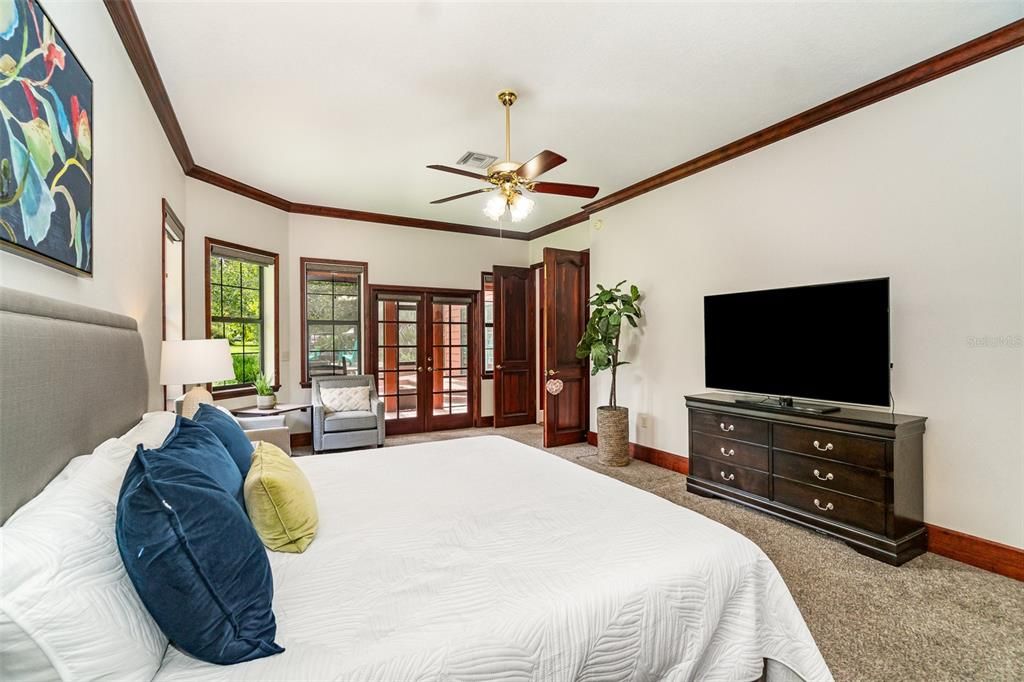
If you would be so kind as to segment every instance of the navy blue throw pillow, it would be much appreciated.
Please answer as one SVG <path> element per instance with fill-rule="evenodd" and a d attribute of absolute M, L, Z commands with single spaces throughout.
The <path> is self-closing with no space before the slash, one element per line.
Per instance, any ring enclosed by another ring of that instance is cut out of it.
<path fill-rule="evenodd" d="M 265 550 L 243 508 L 209 476 L 183 460 L 159 455 L 139 447 L 127 471 L 117 504 L 116 539 L 126 571 L 144 605 L 168 638 L 182 651 L 205 662 L 227 665 L 260 658 L 285 651 L 275 643 L 276 623 L 272 609 L 273 589 L 272 575 Z"/>
<path fill-rule="evenodd" d="M 240 474 L 233 459 L 225 447 L 213 432 L 192 420 L 179 416 L 172 430 L 159 449 L 148 451 L 152 457 L 170 457 L 184 461 L 207 475 L 227 492 L 244 508 L 244 476 Z"/>
<path fill-rule="evenodd" d="M 250 468 L 254 447 L 236 421 L 230 416 L 214 406 L 202 403 L 192 419 L 214 433 L 227 450 L 235 462 L 244 480 Z"/>

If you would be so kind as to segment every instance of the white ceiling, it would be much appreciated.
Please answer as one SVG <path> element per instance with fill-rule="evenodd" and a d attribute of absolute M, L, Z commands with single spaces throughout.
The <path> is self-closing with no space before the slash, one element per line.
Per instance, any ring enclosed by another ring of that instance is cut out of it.
<path fill-rule="evenodd" d="M 428 163 L 452 165 L 467 150 L 503 155 L 503 113 L 495 94 L 506 86 L 518 90 L 521 99 L 512 109 L 512 159 L 522 161 L 547 148 L 569 159 L 543 179 L 601 186 L 599 197 L 1024 16 L 1024 2 L 782 3 L 696 3 L 622 4 L 489 2 L 476 4 L 210 1 L 183 2 L 135 0 L 137 11 L 196 163 L 290 200 L 494 227 L 482 213 L 485 195 L 431 207 L 429 201 L 479 187 L 474 180 L 426 169 Z M 531 230 L 577 211 L 586 200 L 538 194 L 531 218 L 505 228 Z"/>

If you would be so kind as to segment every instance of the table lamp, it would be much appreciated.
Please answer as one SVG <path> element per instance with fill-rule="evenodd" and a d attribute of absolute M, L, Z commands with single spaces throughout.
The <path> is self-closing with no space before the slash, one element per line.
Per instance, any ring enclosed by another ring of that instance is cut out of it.
<path fill-rule="evenodd" d="M 166 340 L 162 342 L 160 373 L 160 381 L 162 385 L 177 384 L 195 384 L 183 397 L 182 415 L 189 418 L 193 417 L 201 402 L 213 403 L 213 395 L 204 387 L 207 382 L 227 380 L 235 377 L 229 345 L 227 339 L 202 339 L 200 340 Z"/>

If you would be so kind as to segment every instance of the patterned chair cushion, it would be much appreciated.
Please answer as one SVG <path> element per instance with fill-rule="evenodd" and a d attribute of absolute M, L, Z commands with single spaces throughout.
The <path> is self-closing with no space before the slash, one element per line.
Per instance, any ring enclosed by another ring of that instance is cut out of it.
<path fill-rule="evenodd" d="M 370 412 L 369 386 L 355 386 L 351 387 L 320 387 L 321 398 L 327 414 L 343 412 L 362 411 Z"/>

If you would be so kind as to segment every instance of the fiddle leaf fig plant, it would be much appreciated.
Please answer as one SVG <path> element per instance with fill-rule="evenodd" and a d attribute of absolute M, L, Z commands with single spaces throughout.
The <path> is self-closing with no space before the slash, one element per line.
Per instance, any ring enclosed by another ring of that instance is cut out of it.
<path fill-rule="evenodd" d="M 628 292 L 621 289 L 627 281 L 623 281 L 608 289 L 597 283 L 597 291 L 588 301 L 591 311 L 585 332 L 577 345 L 576 356 L 581 359 L 589 357 L 591 362 L 591 374 L 595 375 L 604 370 L 611 370 L 611 384 L 609 402 L 610 407 L 616 408 L 616 376 L 618 367 L 630 363 L 619 360 L 621 328 L 624 321 L 634 328 L 638 326 L 637 320 L 642 317 L 642 310 L 639 304 L 642 294 L 636 285 L 630 285 Z"/>

